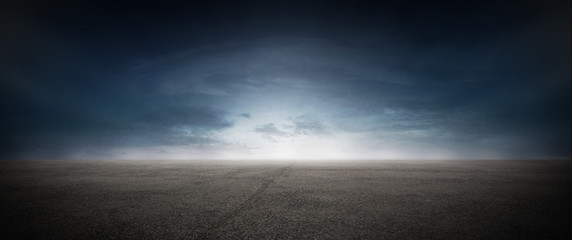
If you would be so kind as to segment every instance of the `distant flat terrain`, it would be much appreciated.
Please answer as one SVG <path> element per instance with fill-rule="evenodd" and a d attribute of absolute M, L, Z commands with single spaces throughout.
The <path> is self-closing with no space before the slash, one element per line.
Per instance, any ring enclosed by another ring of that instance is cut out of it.
<path fill-rule="evenodd" d="M 572 164 L 568 161 L 425 161 L 281 162 L 133 161 L 47 161 L 0 161 L 0 211 L 1 215 L 0 236 L 4 239 L 572 239 L 570 221 L 572 217 Z"/>

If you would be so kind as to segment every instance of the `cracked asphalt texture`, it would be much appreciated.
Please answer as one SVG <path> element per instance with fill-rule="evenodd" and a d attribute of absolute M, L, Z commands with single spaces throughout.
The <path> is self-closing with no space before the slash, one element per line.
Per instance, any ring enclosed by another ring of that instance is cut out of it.
<path fill-rule="evenodd" d="M 330 162 L 176 161 L 0 161 L 0 205 L 1 217 L 0 236 L 4 239 L 572 239 L 569 223 L 572 218 L 572 161 L 364 161 Z"/>

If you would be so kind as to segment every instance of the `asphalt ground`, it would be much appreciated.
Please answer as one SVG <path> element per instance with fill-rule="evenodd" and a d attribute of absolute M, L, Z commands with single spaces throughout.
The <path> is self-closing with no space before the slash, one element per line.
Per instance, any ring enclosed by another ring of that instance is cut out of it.
<path fill-rule="evenodd" d="M 370 161 L 318 162 L 190 161 L 0 161 L 0 235 L 2 239 L 572 239 L 572 161 Z"/>

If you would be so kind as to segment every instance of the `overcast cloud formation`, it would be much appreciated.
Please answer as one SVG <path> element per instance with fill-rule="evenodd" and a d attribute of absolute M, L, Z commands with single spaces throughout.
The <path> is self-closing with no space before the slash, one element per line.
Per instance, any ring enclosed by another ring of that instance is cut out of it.
<path fill-rule="evenodd" d="M 377 3 L 354 1 L 195 2 L 186 3 L 117 1 L 102 3 L 13 1 L 2 3 L 0 15 L 0 64 L 1 158 L 98 159 L 404 159 L 547 159 L 572 157 L 571 42 L 570 1 L 559 1 L 446 3 L 417 3 L 413 2 Z"/>

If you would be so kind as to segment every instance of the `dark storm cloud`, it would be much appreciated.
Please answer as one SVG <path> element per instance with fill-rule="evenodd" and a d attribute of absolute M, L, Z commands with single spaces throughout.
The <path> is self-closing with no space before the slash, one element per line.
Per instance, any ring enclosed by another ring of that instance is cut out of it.
<path fill-rule="evenodd" d="M 0 141 L 2 157 L 18 157 L 37 151 L 51 151 L 54 157 L 63 156 L 68 150 L 81 149 L 103 157 L 111 147 L 185 146 L 189 144 L 228 143 L 224 130 L 240 129 L 251 131 L 277 143 L 282 138 L 328 135 L 332 140 L 344 133 L 359 134 L 363 142 L 392 141 L 399 146 L 426 145 L 462 151 L 475 148 L 494 149 L 499 157 L 570 157 L 572 110 L 570 98 L 571 64 L 569 3 L 524 1 L 516 4 L 483 1 L 474 4 L 428 3 L 392 3 L 320 1 L 297 3 L 292 1 L 252 2 L 192 2 L 187 3 L 137 4 L 122 2 L 90 4 L 76 2 L 23 4 L 15 2 L 7 4 L 1 15 L 9 21 L 0 21 L 0 59 L 2 130 L 5 137 Z"/>
<path fill-rule="evenodd" d="M 292 120 L 293 124 L 292 126 L 288 126 L 288 128 L 292 128 L 294 133 L 294 134 L 301 135 L 323 135 L 328 134 L 328 131 L 326 126 L 319 121 L 303 116 L 299 116 Z"/>
<path fill-rule="evenodd" d="M 271 142 L 277 143 L 279 142 L 281 138 L 291 136 L 291 134 L 280 130 L 273 124 L 275 123 L 267 123 L 269 124 L 260 125 L 255 127 L 254 131 L 261 134 L 267 140 Z"/>
<path fill-rule="evenodd" d="M 5 136 L 11 139 L 12 147 L 7 149 L 5 154 L 21 157 L 16 150 L 23 149 L 28 149 L 25 154 L 28 155 L 59 158 L 64 156 L 66 151 L 81 149 L 105 149 L 119 147 L 182 145 L 194 143 L 206 143 L 221 142 L 221 138 L 216 136 L 215 132 L 232 126 L 224 111 L 204 106 L 198 107 L 185 103 L 180 99 L 174 98 L 154 97 L 156 98 L 140 99 L 135 103 L 128 99 L 124 101 L 108 101 L 101 99 L 101 104 L 88 102 L 68 103 L 74 99 L 61 100 L 50 98 L 41 103 L 35 102 L 8 105 L 8 117 L 3 118 Z M 129 96 L 116 96 L 120 99 Z"/>
<path fill-rule="evenodd" d="M 243 114 L 239 114 L 239 116 L 245 118 L 249 119 L 252 118 L 250 114 L 246 113 L 241 113 Z"/>
<path fill-rule="evenodd" d="M 292 140 L 299 136 L 321 136 L 330 134 L 328 127 L 319 121 L 313 119 L 307 116 L 298 116 L 289 120 L 289 124 L 282 124 L 279 126 L 277 126 L 273 123 L 269 123 L 261 125 L 256 126 L 254 129 L 255 132 L 260 134 L 267 140 L 271 142 L 279 142 L 282 140 Z"/>
<path fill-rule="evenodd" d="M 21 127 L 19 132 L 7 132 L 17 136 L 19 147 L 34 146 L 28 153 L 34 156 L 39 155 L 50 155 L 54 153 L 54 157 L 65 157 L 65 155 L 59 155 L 54 152 L 61 152 L 86 149 L 92 151 L 99 149 L 105 150 L 111 148 L 130 147 L 160 146 L 198 144 L 219 143 L 223 141 L 216 135 L 217 131 L 230 127 L 231 123 L 225 120 L 222 113 L 207 109 L 197 109 L 180 107 L 180 109 L 172 109 L 148 112 L 140 115 L 124 115 L 119 117 L 99 117 L 99 119 L 78 118 L 78 112 L 68 113 L 46 112 L 28 116 L 17 123 Z M 51 115 L 51 117 L 41 117 L 46 115 Z M 26 129 L 25 133 L 20 130 Z"/>
<path fill-rule="evenodd" d="M 273 123 L 270 123 L 266 124 L 257 126 L 254 130 L 257 132 L 266 134 L 277 135 L 286 135 L 286 133 L 279 130 L 276 127 Z"/>
<path fill-rule="evenodd" d="M 184 106 L 171 106 L 169 107 L 156 109 L 142 115 L 139 119 L 142 123 L 154 127 L 191 127 L 194 129 L 203 130 L 218 129 L 232 126 L 230 123 L 222 118 L 223 113 L 212 109 L 204 108 L 199 108 Z"/>

